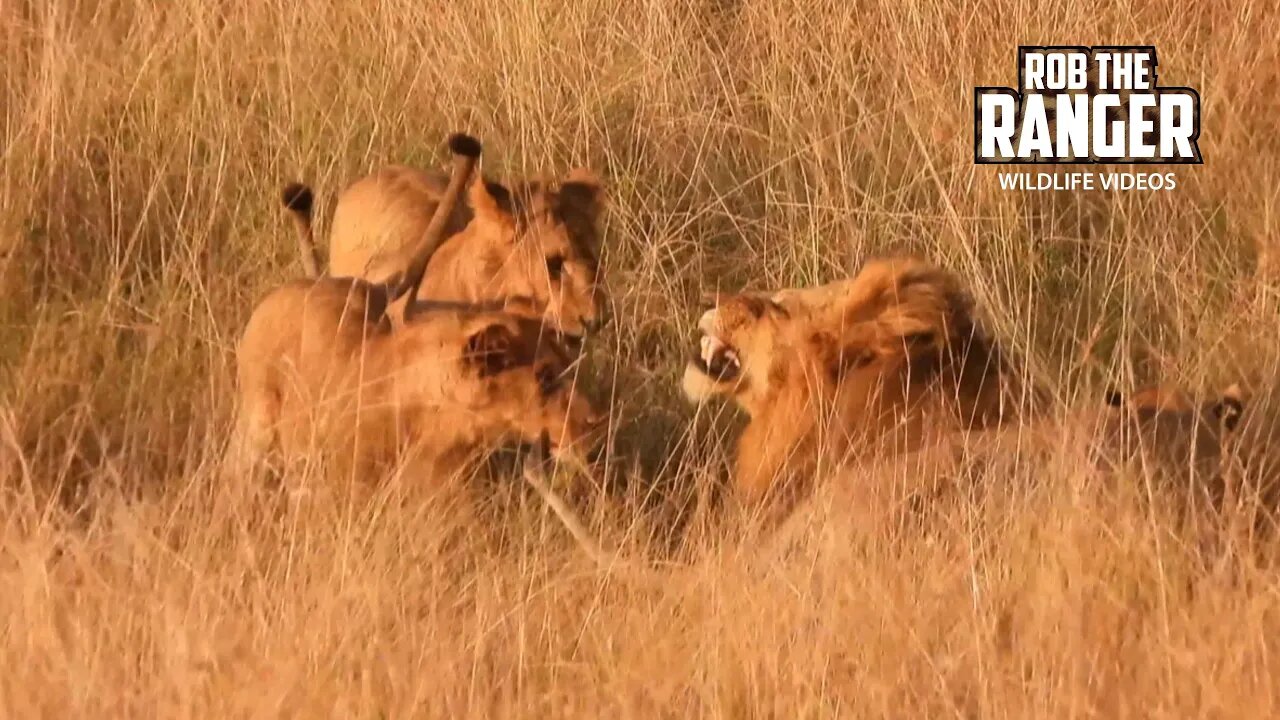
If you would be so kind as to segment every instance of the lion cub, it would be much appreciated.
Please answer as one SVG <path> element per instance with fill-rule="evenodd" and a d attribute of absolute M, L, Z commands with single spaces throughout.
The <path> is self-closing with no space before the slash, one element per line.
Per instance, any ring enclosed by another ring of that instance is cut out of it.
<path fill-rule="evenodd" d="M 380 284 L 353 277 L 322 277 L 290 282 L 268 294 L 256 307 L 241 338 L 237 354 L 240 401 L 236 435 L 240 461 L 253 463 L 274 449 L 291 458 L 313 451 L 353 458 L 356 469 L 373 471 L 394 461 L 407 461 L 420 473 L 437 476 L 456 472 L 481 446 L 511 438 L 535 442 L 548 437 L 554 453 L 568 456 L 580 451 L 597 419 L 591 405 L 563 380 L 572 363 L 567 351 L 542 331 L 539 312 L 530 313 L 514 302 L 503 312 L 468 309 L 414 310 L 422 273 L 480 153 L 479 143 L 463 135 L 449 140 L 455 156 L 453 174 L 431 222 L 416 243 L 405 275 Z M 393 324 L 390 307 L 402 299 L 403 317 Z"/>
<path fill-rule="evenodd" d="M 1219 395 L 1197 402 L 1186 390 L 1168 385 L 1156 385 L 1140 389 L 1126 396 L 1112 389 L 1106 394 L 1107 411 L 1102 414 L 1092 448 L 1096 462 L 1104 468 L 1114 469 L 1127 462 L 1136 461 L 1147 468 L 1185 480 L 1189 475 L 1208 487 L 1220 484 L 1224 466 L 1229 462 L 1246 407 L 1244 395 L 1238 386 L 1233 385 Z"/>
<path fill-rule="evenodd" d="M 546 323 L 576 350 L 585 335 L 604 323 L 606 298 L 598 265 L 600 215 L 604 206 L 604 187 L 592 172 L 577 168 L 559 182 L 534 181 L 505 185 L 477 176 L 467 193 L 466 202 L 450 211 L 442 245 L 429 261 L 421 290 L 434 304 L 499 304 L 507 297 L 529 297 L 545 309 Z M 330 267 L 333 275 L 358 277 L 377 283 L 393 281 L 406 273 L 414 241 L 421 236 L 439 206 L 447 178 L 439 174 L 393 164 L 355 182 L 340 194 L 334 213 L 329 243 Z M 297 209 L 301 241 L 314 248 L 311 232 L 311 211 L 309 203 Z M 304 251 L 304 258 L 314 257 L 314 249 Z"/>
<path fill-rule="evenodd" d="M 449 474 L 464 466 L 471 452 L 508 440 L 536 442 L 546 433 L 556 454 L 580 453 L 598 419 L 585 397 L 574 392 L 571 376 L 572 357 L 542 331 L 540 320 L 509 313 L 456 311 L 420 313 L 395 330 L 369 299 L 365 283 L 349 278 L 327 278 L 317 281 L 295 281 L 275 290 L 261 302 L 246 328 L 240 344 L 241 437 L 254 458 L 276 449 L 289 458 L 320 450 L 356 458 L 356 467 L 372 472 L 397 459 L 412 462 L 417 471 L 430 475 Z"/>

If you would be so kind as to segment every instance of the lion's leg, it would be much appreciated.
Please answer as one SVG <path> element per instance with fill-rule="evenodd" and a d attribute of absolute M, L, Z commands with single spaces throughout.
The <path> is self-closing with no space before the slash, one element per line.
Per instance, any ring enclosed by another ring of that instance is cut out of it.
<path fill-rule="evenodd" d="M 233 478 L 244 479 L 252 476 L 255 471 L 260 468 L 275 444 L 281 405 L 278 393 L 272 392 L 270 388 L 258 387 L 245 392 L 241 400 L 228 449 L 226 468 Z"/>

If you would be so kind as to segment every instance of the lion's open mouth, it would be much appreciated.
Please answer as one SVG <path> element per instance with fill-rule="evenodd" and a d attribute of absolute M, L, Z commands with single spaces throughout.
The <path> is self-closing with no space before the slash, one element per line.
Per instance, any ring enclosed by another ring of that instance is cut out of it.
<path fill-rule="evenodd" d="M 717 380 L 724 381 L 734 380 L 739 374 L 741 370 L 741 363 L 737 349 L 728 343 L 713 335 L 703 335 L 700 340 L 699 351 L 693 358 L 694 364 L 698 369 Z"/>

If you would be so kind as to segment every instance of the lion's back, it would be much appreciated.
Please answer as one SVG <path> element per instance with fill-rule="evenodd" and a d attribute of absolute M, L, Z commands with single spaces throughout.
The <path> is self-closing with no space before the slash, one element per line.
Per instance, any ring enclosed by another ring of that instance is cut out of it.
<path fill-rule="evenodd" d="M 246 325 L 237 348 L 237 368 L 242 381 L 265 382 L 276 375 L 285 363 L 304 370 L 316 358 L 339 357 L 349 349 L 358 347 L 368 334 L 388 332 L 389 327 L 384 314 L 385 298 L 377 287 L 357 279 L 325 277 L 318 280 L 304 279 L 291 281 L 272 290 L 259 302 Z"/>
<path fill-rule="evenodd" d="M 360 277 L 376 282 L 384 281 L 400 269 L 396 265 L 404 250 L 424 233 L 448 183 L 448 175 L 395 165 L 381 169 L 353 183 L 340 195 L 334 212 L 330 237 L 330 271 L 332 275 Z"/>

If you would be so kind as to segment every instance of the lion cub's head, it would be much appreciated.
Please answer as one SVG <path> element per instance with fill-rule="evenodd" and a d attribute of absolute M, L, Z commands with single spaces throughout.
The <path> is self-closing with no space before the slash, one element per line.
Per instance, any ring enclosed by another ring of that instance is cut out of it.
<path fill-rule="evenodd" d="M 404 327 L 402 357 L 410 358 L 406 370 L 413 380 L 401 379 L 408 395 L 419 394 L 428 417 L 436 407 L 435 418 L 443 435 L 459 433 L 474 435 L 466 441 L 492 443 L 510 439 L 533 443 L 549 437 L 553 455 L 581 460 L 594 444 L 601 417 L 587 397 L 574 386 L 574 361 L 567 349 L 543 328 L 537 314 L 502 312 L 445 312 L 417 315 Z"/>
<path fill-rule="evenodd" d="M 1140 423 L 1150 422 L 1162 416 L 1192 418 L 1210 425 L 1229 430 L 1234 430 L 1241 418 L 1247 398 L 1242 388 L 1234 383 L 1219 394 L 1199 401 L 1183 388 L 1171 385 L 1154 385 L 1145 387 L 1126 395 L 1114 389 L 1108 390 L 1105 399 L 1114 417 L 1125 417 Z"/>
<path fill-rule="evenodd" d="M 466 235 L 465 252 L 474 253 L 485 274 L 494 278 L 492 289 L 502 296 L 529 296 L 546 307 L 545 318 L 573 343 L 604 323 L 606 299 L 598 266 L 599 234 L 598 223 L 604 205 L 602 184 L 589 170 L 574 170 L 561 182 L 529 181 L 508 186 L 478 177 L 472 186 L 468 200 L 474 217 Z"/>
<path fill-rule="evenodd" d="M 1231 438 L 1241 421 L 1247 399 L 1238 385 L 1233 385 L 1217 395 L 1198 400 L 1183 389 L 1167 385 L 1156 385 L 1140 389 L 1128 395 L 1112 390 L 1105 395 L 1109 411 L 1103 416 L 1102 429 L 1095 448 L 1103 457 L 1115 460 L 1138 456 L 1153 459 L 1173 468 L 1184 467 L 1189 460 L 1215 463 L 1224 451 L 1224 443 Z"/>

